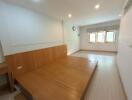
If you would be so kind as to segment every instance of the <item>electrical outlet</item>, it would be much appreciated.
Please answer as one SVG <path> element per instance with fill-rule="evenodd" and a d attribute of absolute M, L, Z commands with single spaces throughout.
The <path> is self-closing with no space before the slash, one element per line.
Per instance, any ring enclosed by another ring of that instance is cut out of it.
<path fill-rule="evenodd" d="M 17 69 L 19 70 L 23 68 L 23 66 L 18 66 Z"/>

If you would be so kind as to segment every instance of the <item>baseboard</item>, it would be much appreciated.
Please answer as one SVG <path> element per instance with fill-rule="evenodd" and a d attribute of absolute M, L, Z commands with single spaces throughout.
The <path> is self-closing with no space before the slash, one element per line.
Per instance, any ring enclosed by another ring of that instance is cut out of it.
<path fill-rule="evenodd" d="M 112 51 L 100 50 L 90 50 L 84 49 L 80 49 L 80 51 L 87 51 L 100 52 L 108 52 L 115 53 L 119 53 L 116 51 Z"/>
<path fill-rule="evenodd" d="M 80 49 L 73 52 L 67 54 L 70 55 L 71 55 L 80 51 Z"/>

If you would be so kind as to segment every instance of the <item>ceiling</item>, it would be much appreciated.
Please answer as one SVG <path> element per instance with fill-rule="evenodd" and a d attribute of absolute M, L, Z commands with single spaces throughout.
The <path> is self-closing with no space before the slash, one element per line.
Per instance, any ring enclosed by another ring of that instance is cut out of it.
<path fill-rule="evenodd" d="M 2 0 L 5 2 L 13 4 L 27 8 L 31 9 L 32 10 L 36 11 L 40 13 L 47 14 L 45 15 L 51 16 L 58 19 L 71 20 L 75 22 L 75 24 L 82 26 L 82 25 L 86 25 L 98 23 L 108 21 L 115 20 L 120 18 L 119 15 L 122 11 L 124 4 L 126 0 L 40 0 L 40 2 L 33 2 L 33 0 Z M 101 6 L 99 10 L 94 9 L 94 7 L 96 4 L 100 4 Z M 73 17 L 70 19 L 67 17 L 69 13 L 71 13 Z"/>

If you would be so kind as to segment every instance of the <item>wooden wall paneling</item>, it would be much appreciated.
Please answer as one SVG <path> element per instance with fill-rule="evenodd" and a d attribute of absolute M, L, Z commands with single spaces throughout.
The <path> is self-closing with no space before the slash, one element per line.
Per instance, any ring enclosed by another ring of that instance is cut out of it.
<path fill-rule="evenodd" d="M 64 46 L 58 46 L 53 48 L 54 61 L 55 60 L 56 60 L 63 57 L 67 56 L 67 50 L 66 45 L 62 45 Z"/>
<path fill-rule="evenodd" d="M 24 53 L 23 54 L 24 58 L 23 58 L 25 65 L 25 66 L 27 69 L 27 71 L 31 71 L 37 69 L 37 66 L 35 62 L 36 58 L 35 60 L 34 52 L 32 51 Z"/>
<path fill-rule="evenodd" d="M 35 66 L 34 62 L 34 58 L 32 52 L 28 52 L 24 53 L 20 53 L 12 55 L 7 56 L 6 58 L 6 62 L 9 66 L 9 70 L 13 73 L 13 76 L 17 76 L 29 71 L 33 70 L 33 68 L 34 70 L 36 66 Z"/>
<path fill-rule="evenodd" d="M 51 52 L 51 48 L 45 48 L 47 49 L 43 49 L 35 51 L 34 52 L 35 62 L 38 67 L 42 67 L 47 64 L 51 62 L 52 61 L 53 61 Z"/>
<path fill-rule="evenodd" d="M 15 63 L 14 70 L 14 75 L 16 76 L 21 75 L 26 72 L 28 71 L 28 69 L 26 65 L 26 63 L 27 57 L 26 59 L 24 53 L 18 53 L 20 54 L 15 54 L 14 57 L 14 65 Z"/>
<path fill-rule="evenodd" d="M 14 56 L 12 55 L 4 57 L 6 58 L 6 63 L 8 64 L 8 68 L 9 74 L 8 73 L 9 77 L 10 84 L 11 86 L 10 85 L 11 88 L 12 93 L 14 89 L 14 73 L 13 75 L 14 70 L 13 69 L 15 65 L 14 64 Z"/>
<path fill-rule="evenodd" d="M 16 76 L 17 76 L 21 75 L 25 73 L 36 69 L 40 67 L 45 67 L 45 65 L 46 65 L 53 62 L 58 59 L 63 57 L 67 56 L 67 50 L 66 45 L 63 45 L 59 46 L 53 47 L 37 50 L 21 53 L 19 53 L 7 56 L 6 59 L 7 65 L 8 63 L 10 67 L 10 71 L 14 72 L 13 73 L 14 78 Z"/>
<path fill-rule="evenodd" d="M 65 45 L 61 48 L 60 52 L 61 50 L 61 55 L 65 57 L 66 55 L 67 57 L 67 46 Z"/>
<path fill-rule="evenodd" d="M 6 59 L 6 63 L 9 65 L 8 70 L 9 72 L 13 72 L 13 67 L 15 66 L 14 63 L 14 56 L 13 55 L 10 55 L 5 57 Z"/>

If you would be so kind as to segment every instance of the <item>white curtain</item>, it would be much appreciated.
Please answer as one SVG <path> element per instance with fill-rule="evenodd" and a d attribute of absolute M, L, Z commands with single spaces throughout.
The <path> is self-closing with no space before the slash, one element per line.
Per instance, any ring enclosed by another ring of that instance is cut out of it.
<path fill-rule="evenodd" d="M 1 40 L 0 42 L 0 63 L 3 63 L 5 60 L 2 48 Z"/>

